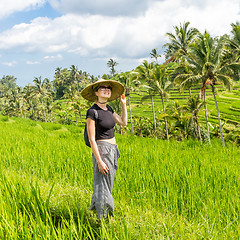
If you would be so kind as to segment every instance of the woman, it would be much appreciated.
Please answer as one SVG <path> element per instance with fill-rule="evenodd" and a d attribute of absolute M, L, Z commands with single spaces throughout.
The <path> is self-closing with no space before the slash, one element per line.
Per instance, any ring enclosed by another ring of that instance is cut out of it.
<path fill-rule="evenodd" d="M 115 172 L 118 166 L 117 162 L 119 157 L 120 157 L 114 134 L 114 130 L 115 122 L 124 126 L 127 125 L 127 113 L 125 96 L 123 95 L 124 89 L 123 85 L 117 81 L 100 79 L 82 90 L 81 95 L 86 99 L 95 103 L 92 107 L 88 109 L 86 117 L 87 126 L 87 130 L 92 151 L 92 156 L 94 176 L 94 189 L 91 204 L 91 210 L 96 209 L 99 219 L 108 217 L 108 214 L 113 217 L 114 209 L 114 203 L 112 195 L 112 191 L 114 180 Z M 116 113 L 113 110 L 107 103 L 116 99 L 119 97 L 122 105 L 122 115 L 121 117 Z"/>

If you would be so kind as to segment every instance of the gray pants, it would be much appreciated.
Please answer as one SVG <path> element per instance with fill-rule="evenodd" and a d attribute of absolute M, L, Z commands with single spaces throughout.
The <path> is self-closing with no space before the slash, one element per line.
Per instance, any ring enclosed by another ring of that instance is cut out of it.
<path fill-rule="evenodd" d="M 93 167 L 94 179 L 94 189 L 92 197 L 91 205 L 90 210 L 96 209 L 99 219 L 104 218 L 109 214 L 113 216 L 114 212 L 114 203 L 112 195 L 112 191 L 114 182 L 115 172 L 118 168 L 118 158 L 120 157 L 119 152 L 117 145 L 114 145 L 107 142 L 101 141 L 97 141 L 97 143 L 100 155 L 103 161 L 105 162 L 109 169 L 109 173 L 105 176 L 99 172 L 98 165 L 94 155 L 92 154 Z"/>

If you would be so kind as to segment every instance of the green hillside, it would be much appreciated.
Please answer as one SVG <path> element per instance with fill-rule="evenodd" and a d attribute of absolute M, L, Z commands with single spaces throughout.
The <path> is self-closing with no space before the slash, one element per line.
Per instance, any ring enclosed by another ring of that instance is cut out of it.
<path fill-rule="evenodd" d="M 217 94 L 217 101 L 218 101 L 221 118 L 223 122 L 232 123 L 236 125 L 240 125 L 240 83 L 236 83 L 232 91 L 225 91 L 222 87 L 218 87 Z M 141 100 L 142 97 L 148 93 L 137 93 L 133 92 L 131 95 L 131 104 L 133 116 L 143 117 L 147 117 L 153 120 L 152 109 L 152 104 L 150 99 L 142 101 Z M 210 123 L 217 124 L 217 114 L 214 100 L 210 87 L 206 90 L 207 100 L 207 104 Z M 186 90 L 180 93 L 175 89 L 170 92 L 169 98 L 166 100 L 166 105 L 172 101 L 176 100 L 180 102 L 180 104 L 186 104 L 187 99 L 189 96 L 189 92 L 190 91 Z M 154 96 L 154 102 L 156 115 L 160 111 L 162 111 L 162 104 L 160 96 Z M 204 125 L 205 121 L 205 114 L 203 110 L 200 113 L 200 120 Z M 200 93 L 200 89 L 191 89 L 191 94 L 196 95 Z"/>
<path fill-rule="evenodd" d="M 75 126 L 65 126 L 58 124 L 35 122 L 27 119 L 0 117 L 0 157 L 1 161 L 0 172 L 0 239 L 101 239 L 140 239 L 144 240 L 165 239 L 238 239 L 240 235 L 240 221 L 239 216 L 240 202 L 239 197 L 240 191 L 239 148 L 230 146 L 223 148 L 218 140 L 212 140 L 212 146 L 198 144 L 200 142 L 188 141 L 176 142 L 129 136 L 116 135 L 120 151 L 119 169 L 116 173 L 116 179 L 114 184 L 113 195 L 115 203 L 115 212 L 114 223 L 106 221 L 98 222 L 95 214 L 89 211 L 93 182 L 91 151 L 83 142 L 83 129 Z"/>

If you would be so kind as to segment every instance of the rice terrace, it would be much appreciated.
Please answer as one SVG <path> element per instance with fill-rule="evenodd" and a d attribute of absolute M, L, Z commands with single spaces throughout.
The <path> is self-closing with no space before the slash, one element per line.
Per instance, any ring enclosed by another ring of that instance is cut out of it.
<path fill-rule="evenodd" d="M 169 42 L 165 47 L 166 62 L 159 64 L 157 50 L 153 49 L 151 54 L 153 61 L 145 61 L 131 72 L 117 73 L 115 68 L 117 64 L 112 58 L 107 63 L 110 69 L 110 74 L 104 74 L 104 78 L 119 81 L 125 86 L 129 118 L 127 127 L 116 127 L 115 131 L 121 157 L 114 184 L 113 195 L 115 206 L 114 220 L 106 219 L 99 221 L 95 213 L 89 209 L 93 188 L 93 173 L 90 148 L 86 146 L 83 137 L 86 111 L 91 105 L 80 96 L 81 90 L 90 83 L 95 82 L 97 78 L 80 70 L 73 65 L 68 69 L 57 68 L 52 83 L 49 79 L 35 78 L 32 83 L 22 88 L 16 85 L 15 76 L 3 76 L 0 80 L 0 157 L 1 161 L 0 174 L 0 239 L 123 239 L 240 239 L 240 85 L 239 76 L 240 66 L 239 59 L 240 27 L 238 23 L 232 25 L 232 34 L 227 37 L 213 38 L 206 32 L 202 35 L 195 29 L 188 29 L 189 22 L 175 29 L 175 34 L 168 34 Z M 187 28 L 191 33 L 186 45 L 176 45 L 177 40 Z M 115 111 L 121 114 L 118 100 L 108 103 Z"/>

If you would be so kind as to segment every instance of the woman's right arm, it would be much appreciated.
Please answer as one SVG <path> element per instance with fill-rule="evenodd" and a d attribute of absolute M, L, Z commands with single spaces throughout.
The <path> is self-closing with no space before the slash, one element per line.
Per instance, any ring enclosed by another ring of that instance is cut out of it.
<path fill-rule="evenodd" d="M 103 175 L 107 175 L 109 171 L 108 167 L 103 161 L 100 155 L 97 144 L 95 138 L 95 121 L 90 118 L 87 118 L 87 129 L 89 140 L 91 147 L 93 153 L 96 159 L 98 166 L 100 174 L 101 172 Z"/>

